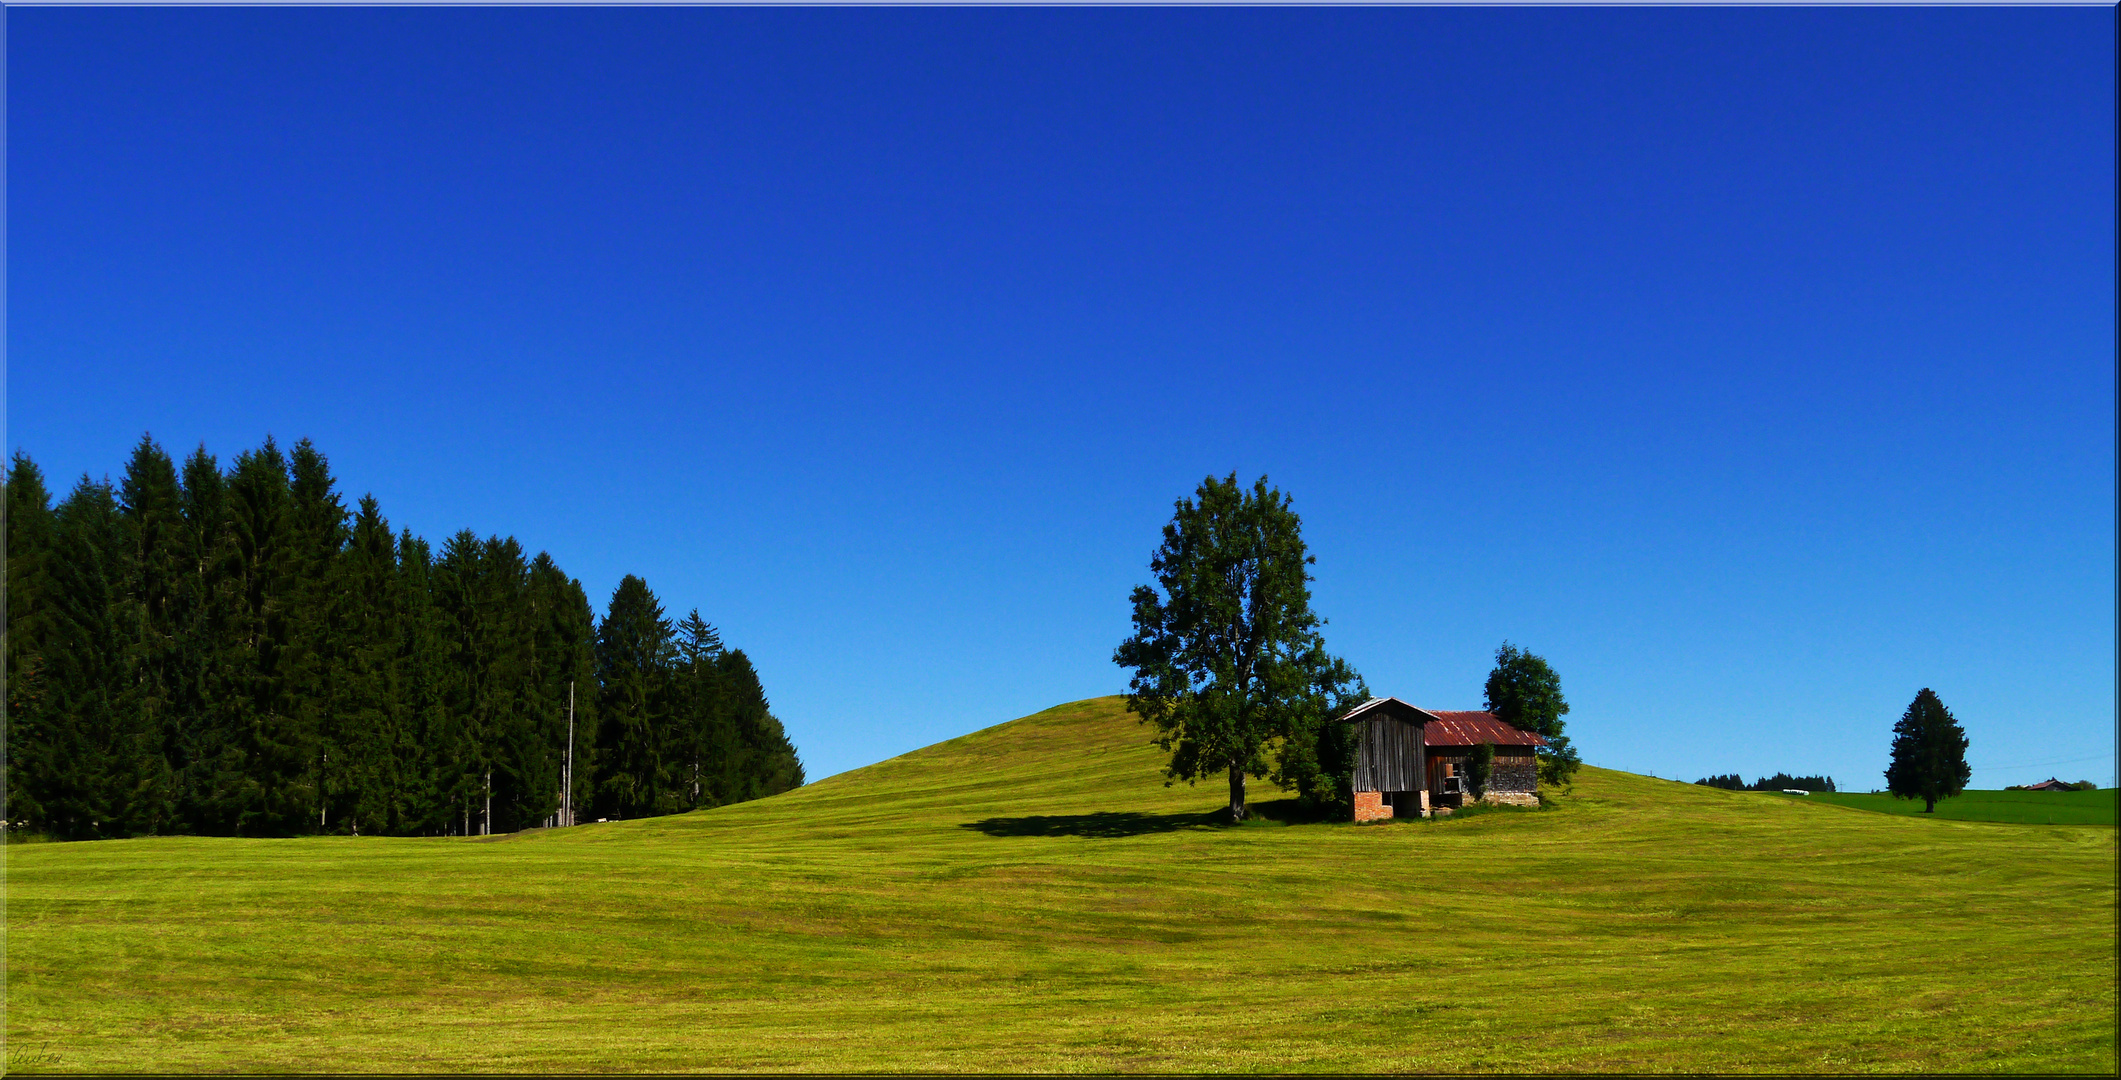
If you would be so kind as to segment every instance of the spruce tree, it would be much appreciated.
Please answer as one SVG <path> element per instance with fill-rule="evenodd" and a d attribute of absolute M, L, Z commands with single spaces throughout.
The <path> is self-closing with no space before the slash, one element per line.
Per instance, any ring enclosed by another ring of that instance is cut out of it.
<path fill-rule="evenodd" d="M 284 705 L 309 747 L 306 786 L 313 801 L 298 831 L 307 832 L 328 830 L 330 803 L 335 796 L 342 801 L 351 793 L 346 749 L 341 743 L 357 736 L 342 729 L 345 719 L 334 712 L 335 679 L 343 667 L 344 627 L 355 618 L 352 609 L 367 600 L 338 588 L 338 561 L 347 539 L 347 514 L 326 459 L 307 437 L 297 442 L 288 459 L 289 482 L 286 527 L 286 649 L 281 660 Z"/>
<path fill-rule="evenodd" d="M 676 664 L 673 704 L 678 764 L 683 801 L 688 808 L 711 807 L 727 801 L 731 787 L 727 772 L 734 752 L 736 735 L 732 710 L 720 664 L 724 649 L 718 632 L 693 609 L 676 627 Z"/>
<path fill-rule="evenodd" d="M 332 683 L 328 714 L 335 719 L 332 743 L 336 767 L 326 771 L 326 798 L 332 830 L 373 835 L 400 832 L 409 804 L 405 773 L 406 712 L 399 699 L 400 586 L 394 538 L 376 500 L 370 494 L 359 501 L 346 546 L 333 575 L 332 590 L 340 598 L 338 672 Z"/>
<path fill-rule="evenodd" d="M 718 663 L 735 737 L 736 774 L 730 784 L 729 801 L 741 801 L 769 796 L 802 786 L 806 782 L 802 764 L 779 719 L 772 714 L 763 686 L 751 662 L 741 649 L 724 650 Z"/>
<path fill-rule="evenodd" d="M 122 599 L 122 631 L 128 642 L 128 718 L 153 740 L 153 752 L 139 755 L 147 786 L 139 794 L 143 831 L 154 833 L 175 832 L 182 800 L 178 785 L 184 764 L 185 723 L 178 701 L 183 674 L 180 616 L 186 566 L 190 561 L 188 533 L 181 510 L 182 495 L 173 461 L 149 436 L 143 435 L 129 462 L 120 489 L 127 572 Z"/>
<path fill-rule="evenodd" d="M 232 528 L 226 479 L 214 457 L 202 445 L 186 458 L 181 477 L 185 570 L 174 599 L 179 637 L 178 677 L 172 705 L 180 732 L 180 751 L 172 763 L 178 774 L 179 812 L 187 830 L 224 836 L 235 832 L 251 786 L 247 749 L 247 668 L 250 651 L 243 631 L 245 606 L 241 559 Z"/>
<path fill-rule="evenodd" d="M 558 806 L 561 764 L 559 757 L 563 739 L 554 724 L 561 716 L 545 682 L 538 646 L 543 617 L 522 544 L 511 536 L 486 541 L 495 607 L 506 614 L 497 631 L 495 676 L 500 682 L 496 720 L 500 735 L 493 785 L 493 828 L 512 831 L 545 820 Z"/>
<path fill-rule="evenodd" d="M 496 698 L 507 692 L 496 671 L 506 614 L 494 600 L 485 544 L 467 528 L 449 538 L 435 562 L 431 582 L 445 650 L 443 704 L 451 722 L 448 738 L 436 746 L 442 773 L 437 779 L 457 834 L 476 834 L 480 829 L 501 732 L 497 721 L 504 704 Z"/>
<path fill-rule="evenodd" d="M 301 618 L 293 608 L 304 598 L 298 577 L 302 553 L 296 545 L 293 498 L 286 459 L 269 436 L 259 450 L 238 454 L 228 477 L 227 490 L 237 589 L 231 681 L 239 691 L 232 697 L 244 771 L 229 800 L 239 835 L 294 835 L 313 830 L 318 805 L 314 766 L 320 751 L 314 713 L 300 698 L 308 672 L 295 637 Z"/>
<path fill-rule="evenodd" d="M 84 477 L 55 513 L 51 623 L 44 646 L 46 710 L 42 732 L 49 755 L 31 781 L 51 834 L 68 838 L 123 837 L 155 829 L 160 783 L 156 734 L 145 725 L 139 706 L 141 690 L 133 677 L 129 609 L 124 590 L 132 569 L 125 528 L 112 485 Z"/>
<path fill-rule="evenodd" d="M 1933 690 L 1923 687 L 1894 727 L 1890 764 L 1885 773 L 1888 789 L 1895 797 L 1924 800 L 1926 814 L 1934 811 L 1936 801 L 1962 793 L 1972 771 L 1964 759 L 1969 739 Z"/>
<path fill-rule="evenodd" d="M 540 553 L 530 564 L 529 584 L 532 621 L 535 704 L 539 726 L 534 738 L 551 753 L 553 781 L 552 814 L 570 805 L 578 816 L 592 808 L 596 707 L 595 617 L 580 582 L 566 576 L 546 553 Z M 568 766 L 570 692 L 573 704 L 573 796 L 570 802 L 564 789 Z"/>
<path fill-rule="evenodd" d="M 50 575 L 56 525 L 42 473 L 26 453 L 17 450 L 12 457 L 6 478 L 5 505 L 6 567 L 5 623 L 7 782 L 4 816 L 6 827 L 43 831 L 49 828 L 49 812 L 42 798 L 49 793 L 49 779 L 56 771 L 57 714 L 53 710 L 46 659 L 51 643 L 56 584 Z"/>
<path fill-rule="evenodd" d="M 640 577 L 627 574 L 614 591 L 596 640 L 600 686 L 599 807 L 619 816 L 637 816 L 666 812 L 673 785 L 666 758 L 666 732 L 669 709 L 668 676 L 673 663 L 673 630 L 654 594 Z"/>
<path fill-rule="evenodd" d="M 492 830 L 509 831 L 543 821 L 558 807 L 562 737 L 553 727 L 559 715 L 542 676 L 538 644 L 541 616 L 529 564 L 521 544 L 513 537 L 489 538 L 484 545 L 484 592 L 494 613 L 486 665 L 494 743 L 489 774 Z"/>
<path fill-rule="evenodd" d="M 462 725 L 447 704 L 452 672 L 445 617 L 435 599 L 435 564 L 428 542 L 404 530 L 398 540 L 399 595 L 401 599 L 399 631 L 399 705 L 410 739 L 400 745 L 400 768 L 408 778 L 404 818 L 394 831 L 425 835 L 448 835 L 457 828 L 457 803 L 454 782 L 462 774 L 459 760 Z"/>

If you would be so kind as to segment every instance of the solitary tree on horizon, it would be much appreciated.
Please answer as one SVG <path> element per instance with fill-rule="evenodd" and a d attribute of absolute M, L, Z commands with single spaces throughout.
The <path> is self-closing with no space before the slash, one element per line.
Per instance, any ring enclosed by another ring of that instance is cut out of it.
<path fill-rule="evenodd" d="M 1972 773 L 1964 758 L 1969 738 L 1931 688 L 1922 688 L 1894 728 L 1890 765 L 1885 773 L 1888 789 L 1895 797 L 1925 800 L 1925 813 L 1932 813 L 1938 800 L 1961 794 Z"/>
<path fill-rule="evenodd" d="M 1126 706 L 1158 729 L 1157 744 L 1172 755 L 1167 776 L 1192 781 L 1223 772 L 1228 778 L 1232 822 L 1246 817 L 1246 776 L 1267 776 L 1266 750 L 1271 740 L 1312 741 L 1329 715 L 1368 695 L 1359 678 L 1345 662 L 1324 652 L 1320 618 L 1309 607 L 1310 557 L 1288 497 L 1260 478 L 1247 492 L 1231 473 L 1224 479 L 1205 478 L 1192 498 L 1181 498 L 1149 565 L 1161 589 L 1137 585 L 1132 594 L 1134 633 L 1114 651 L 1115 663 L 1134 670 Z"/>

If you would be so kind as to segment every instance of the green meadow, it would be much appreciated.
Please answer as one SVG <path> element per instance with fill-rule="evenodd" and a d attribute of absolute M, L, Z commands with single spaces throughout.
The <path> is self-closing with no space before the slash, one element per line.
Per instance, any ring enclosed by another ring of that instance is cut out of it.
<path fill-rule="evenodd" d="M 2121 790 L 2107 789 L 2092 791 L 2028 791 L 1972 790 L 1938 802 L 1931 816 L 1951 820 L 2033 824 L 2073 824 L 2114 826 L 2121 815 Z M 1896 799 L 1888 794 L 1843 792 L 1793 796 L 1780 793 L 1767 793 L 1770 797 L 1808 800 L 1876 812 L 1924 816 L 1925 804 L 1920 800 Z"/>
<path fill-rule="evenodd" d="M 1853 811 L 1830 800 L 1766 797 L 1589 768 L 1551 807 L 1428 822 L 1214 825 L 1218 787 L 1166 787 L 1145 733 L 1108 697 L 1058 707 L 765 800 L 686 815 L 485 838 L 141 839 L 7 848 L 6 1037 L 14 1071 L 522 1071 L 617 1070 L 2097 1072 L 2116 1070 L 2116 829 L 2109 824 L 2009 824 Z"/>

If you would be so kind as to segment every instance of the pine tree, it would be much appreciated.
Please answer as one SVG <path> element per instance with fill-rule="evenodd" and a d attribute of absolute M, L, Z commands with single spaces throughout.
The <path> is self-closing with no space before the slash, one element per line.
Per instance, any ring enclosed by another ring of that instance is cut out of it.
<path fill-rule="evenodd" d="M 802 786 L 805 780 L 802 764 L 780 721 L 773 716 L 761 682 L 747 656 L 739 648 L 723 651 L 719 663 L 734 728 L 736 774 L 731 780 L 728 801 L 741 801 L 765 797 Z"/>
<path fill-rule="evenodd" d="M 1937 801 L 1961 793 L 1972 772 L 1965 760 L 1968 737 L 1932 689 L 1922 688 L 1894 728 L 1890 763 L 1885 775 L 1888 789 L 1895 797 L 1925 800 L 1925 813 L 1933 812 Z"/>
<path fill-rule="evenodd" d="M 302 785 L 312 800 L 298 831 L 322 831 L 328 829 L 330 800 L 349 793 L 345 740 L 352 737 L 332 708 L 337 692 L 333 684 L 343 664 L 343 629 L 355 617 L 352 608 L 366 600 L 337 588 L 337 564 L 347 540 L 347 514 L 326 459 L 306 437 L 296 443 L 288 462 L 289 479 L 286 515 L 285 649 L 280 664 L 284 707 L 302 736 L 308 752 Z"/>
<path fill-rule="evenodd" d="M 537 736 L 542 746 L 550 748 L 555 772 L 553 812 L 571 804 L 578 815 L 593 806 L 593 748 L 595 744 L 596 692 L 595 617 L 579 581 L 567 577 L 547 554 L 541 552 L 531 563 L 529 578 L 533 626 L 534 687 L 540 724 Z M 571 694 L 573 705 L 573 757 L 574 793 L 570 804 L 563 789 L 568 765 L 569 709 Z"/>
<path fill-rule="evenodd" d="M 177 831 L 181 800 L 178 782 L 184 759 L 184 723 L 177 702 L 183 671 L 179 620 L 186 565 L 191 561 L 176 469 L 170 457 L 145 434 L 130 459 L 120 490 L 126 550 L 121 631 L 129 644 L 127 717 L 154 745 L 136 755 L 145 786 L 138 794 L 139 831 L 158 833 Z"/>
<path fill-rule="evenodd" d="M 600 688 L 600 720 L 598 806 L 617 816 L 636 816 L 667 812 L 672 786 L 666 759 L 666 730 L 669 711 L 668 677 L 673 661 L 673 630 L 654 594 L 640 577 L 626 574 L 614 592 L 596 639 Z"/>
<path fill-rule="evenodd" d="M 226 481 L 237 590 L 230 682 L 232 712 L 243 760 L 242 777 L 227 799 L 241 835 L 288 835 L 309 831 L 316 819 L 318 802 L 313 763 L 317 760 L 317 732 L 304 721 L 314 717 L 298 698 L 305 674 L 300 656 L 289 657 L 297 624 L 293 607 L 301 598 L 296 574 L 300 563 L 291 521 L 294 509 L 286 459 L 269 436 L 259 450 L 238 455 Z"/>
<path fill-rule="evenodd" d="M 45 811 L 45 826 L 53 835 L 70 838 L 123 837 L 154 828 L 157 777 L 155 733 L 144 727 L 137 706 L 141 694 L 130 672 L 131 647 L 124 589 L 131 572 L 126 532 L 112 485 L 84 476 L 56 512 L 52 560 L 52 620 L 44 646 L 46 710 L 39 734 L 49 755 L 30 779 L 31 790 Z"/>
<path fill-rule="evenodd" d="M 5 827 L 43 831 L 49 828 L 49 812 L 44 802 L 57 767 L 57 715 L 52 709 L 46 654 L 51 644 L 56 584 L 50 573 L 56 525 L 41 470 L 19 449 L 11 459 L 5 490 L 6 570 L 5 625 L 7 777 Z"/>
<path fill-rule="evenodd" d="M 435 600 L 434 562 L 429 544 L 405 530 L 398 539 L 399 597 L 399 702 L 401 721 L 411 738 L 399 746 L 400 771 L 407 777 L 405 817 L 393 831 L 425 835 L 447 835 L 457 827 L 455 778 L 461 774 L 460 751 L 462 724 L 447 706 L 451 674 L 446 619 Z"/>
<path fill-rule="evenodd" d="M 247 640 L 244 634 L 241 562 L 232 527 L 226 481 L 215 458 L 202 445 L 186 458 L 181 477 L 181 509 L 185 533 L 182 548 L 188 560 L 173 599 L 179 644 L 172 706 L 181 744 L 172 764 L 177 773 L 180 817 L 188 831 L 222 835 L 235 833 L 252 784 L 248 774 Z"/>
<path fill-rule="evenodd" d="M 482 674 L 486 679 L 492 743 L 488 775 L 483 780 L 490 803 L 485 820 L 489 830 L 509 831 L 545 820 L 558 805 L 561 739 L 552 727 L 557 714 L 542 684 L 537 646 L 540 618 L 529 566 L 520 543 L 513 537 L 489 538 L 482 546 L 482 595 L 491 613 Z"/>
<path fill-rule="evenodd" d="M 734 726 L 719 661 L 724 651 L 718 632 L 694 609 L 676 627 L 676 663 L 673 696 L 676 753 L 683 804 L 688 808 L 711 807 L 723 803 L 728 787 L 725 770 L 734 744 Z"/>
<path fill-rule="evenodd" d="M 472 835 L 480 830 L 480 812 L 490 794 L 486 779 L 492 768 L 496 749 L 494 655 L 496 624 L 502 616 L 487 594 L 484 544 L 467 528 L 449 538 L 435 564 L 431 582 L 445 650 L 443 706 L 452 721 L 449 740 L 436 747 L 442 771 L 437 780 L 460 835 Z"/>
<path fill-rule="evenodd" d="M 336 721 L 331 741 L 337 767 L 326 771 L 327 819 L 349 832 L 375 835 L 399 832 L 409 806 L 403 769 L 406 712 L 399 701 L 401 616 L 400 585 L 394 539 L 373 495 L 360 499 L 347 542 L 333 578 L 332 591 L 342 599 L 337 629 L 339 634 L 338 671 L 332 682 L 329 714 Z"/>

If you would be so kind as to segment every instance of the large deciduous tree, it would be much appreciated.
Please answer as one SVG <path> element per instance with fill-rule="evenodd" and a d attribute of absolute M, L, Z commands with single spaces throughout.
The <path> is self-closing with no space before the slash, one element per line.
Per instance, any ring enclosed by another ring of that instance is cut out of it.
<path fill-rule="evenodd" d="M 1559 677 L 1545 659 L 1505 642 L 1497 649 L 1496 662 L 1485 685 L 1486 708 L 1498 718 L 1519 729 L 1539 735 L 1546 741 L 1538 750 L 1540 780 L 1553 785 L 1568 786 L 1581 762 L 1565 733 L 1562 717 L 1571 710 L 1562 694 Z"/>
<path fill-rule="evenodd" d="M 1925 800 L 1925 813 L 1933 812 L 1937 801 L 1961 793 L 1972 772 L 1964 759 L 1969 739 L 1937 695 L 1930 688 L 1922 688 L 1895 727 L 1890 763 L 1885 775 L 1889 791 L 1896 797 Z"/>
<path fill-rule="evenodd" d="M 1247 491 L 1232 475 L 1205 478 L 1192 498 L 1181 498 L 1149 565 L 1159 587 L 1137 586 L 1132 593 L 1134 632 L 1114 653 L 1115 663 L 1133 670 L 1127 707 L 1157 729 L 1156 743 L 1171 755 L 1166 776 L 1191 782 L 1218 774 L 1227 775 L 1231 820 L 1246 817 L 1246 777 L 1267 775 L 1269 746 L 1276 741 L 1300 755 L 1311 749 L 1331 716 L 1368 696 L 1353 669 L 1324 651 L 1320 619 L 1310 607 L 1308 555 L 1290 499 L 1261 478 Z"/>

